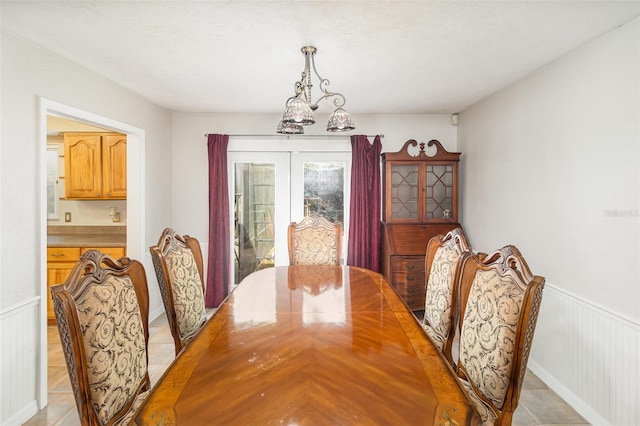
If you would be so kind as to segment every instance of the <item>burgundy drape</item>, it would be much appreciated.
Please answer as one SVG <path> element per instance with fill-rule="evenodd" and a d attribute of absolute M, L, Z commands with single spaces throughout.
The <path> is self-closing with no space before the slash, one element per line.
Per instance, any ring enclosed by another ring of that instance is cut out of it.
<path fill-rule="evenodd" d="M 373 143 L 370 143 L 365 135 L 351 135 L 352 151 L 351 195 L 349 232 L 349 242 L 347 260 L 348 265 L 361 267 L 380 272 L 380 215 L 381 203 L 380 168 L 380 155 L 382 147 L 380 136 L 375 136 Z"/>
<path fill-rule="evenodd" d="M 227 158 L 228 135 L 214 134 L 208 134 L 209 189 L 209 223 L 208 262 L 206 282 L 205 303 L 208 308 L 218 307 L 228 294 L 230 273 L 230 235 Z"/>

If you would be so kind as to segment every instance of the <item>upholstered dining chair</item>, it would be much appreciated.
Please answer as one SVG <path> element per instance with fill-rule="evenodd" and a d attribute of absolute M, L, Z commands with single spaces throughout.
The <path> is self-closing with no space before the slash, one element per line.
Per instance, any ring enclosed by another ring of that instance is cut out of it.
<path fill-rule="evenodd" d="M 459 358 L 455 368 L 459 381 L 480 414 L 483 424 L 492 425 L 510 425 L 514 411 L 517 407 L 541 302 L 545 278 L 532 274 L 525 260 L 516 247 L 508 245 L 483 259 L 473 256 L 465 258 L 460 279 L 460 307 L 462 312 L 458 326 L 460 335 L 459 344 Z"/>
<path fill-rule="evenodd" d="M 323 217 L 315 214 L 306 217 L 298 223 L 292 222 L 288 228 L 288 239 L 289 261 L 290 265 L 337 265 L 341 264 L 342 241 L 342 226 L 338 223 L 332 223 Z"/>
<path fill-rule="evenodd" d="M 425 272 L 426 270 L 426 292 L 424 317 L 421 325 L 429 337 L 452 365 L 454 361 L 452 355 L 452 346 L 455 334 L 455 322 L 458 286 L 462 262 L 465 256 L 470 253 L 470 247 L 461 228 L 457 228 L 445 234 L 431 238 L 427 246 Z"/>
<path fill-rule="evenodd" d="M 165 228 L 156 246 L 149 247 L 168 322 L 174 341 L 175 352 L 176 356 L 197 334 L 206 320 L 204 293 L 203 262 L 200 245 L 197 239 L 186 235 L 182 236 L 178 234 L 172 228 Z"/>
<path fill-rule="evenodd" d="M 148 360 L 148 322 L 149 300 L 146 275 L 142 264 L 127 257 L 116 260 L 95 250 L 89 250 L 81 256 L 65 283 L 50 287 L 57 324 L 80 420 L 82 425 L 128 425 L 135 412 L 145 399 L 149 391 Z"/>

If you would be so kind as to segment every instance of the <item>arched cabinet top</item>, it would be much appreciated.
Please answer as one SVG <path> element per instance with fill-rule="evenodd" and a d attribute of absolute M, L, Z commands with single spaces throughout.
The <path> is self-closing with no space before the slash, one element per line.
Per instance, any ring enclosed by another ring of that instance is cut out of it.
<path fill-rule="evenodd" d="M 403 161 L 459 161 L 461 153 L 457 152 L 450 152 L 446 150 L 438 140 L 433 139 L 426 143 L 422 142 L 418 143 L 415 139 L 409 139 L 398 152 L 386 152 L 381 154 L 382 158 L 386 160 Z M 425 150 L 425 146 L 430 147 L 435 146 L 436 150 L 435 154 L 431 156 L 427 155 Z M 410 146 L 414 147 L 419 146 L 419 150 L 417 154 L 412 154 L 409 150 Z"/>

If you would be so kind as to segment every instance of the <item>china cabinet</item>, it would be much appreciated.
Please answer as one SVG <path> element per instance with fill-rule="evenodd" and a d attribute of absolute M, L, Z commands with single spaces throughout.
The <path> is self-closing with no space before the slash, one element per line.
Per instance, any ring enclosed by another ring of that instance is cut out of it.
<path fill-rule="evenodd" d="M 460 153 L 446 151 L 438 140 L 431 140 L 426 144 L 427 148 L 435 149 L 435 153 L 429 156 L 425 150 L 425 144 L 410 139 L 399 152 L 382 153 L 383 169 L 383 197 L 382 248 L 382 272 L 411 310 L 424 310 L 425 292 L 425 257 L 427 244 L 430 238 L 461 226 L 458 222 L 458 169 Z M 416 153 L 411 153 L 411 146 Z"/>

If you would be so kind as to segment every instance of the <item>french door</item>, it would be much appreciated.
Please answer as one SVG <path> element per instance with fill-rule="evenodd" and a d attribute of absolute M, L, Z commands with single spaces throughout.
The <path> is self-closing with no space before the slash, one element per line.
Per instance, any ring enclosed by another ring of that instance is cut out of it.
<path fill-rule="evenodd" d="M 232 276 L 234 286 L 253 271 L 288 263 L 287 229 L 290 222 L 297 221 L 310 214 L 318 214 L 343 225 L 343 251 L 347 246 L 349 209 L 351 152 L 240 152 L 228 151 L 230 213 L 232 232 Z"/>

